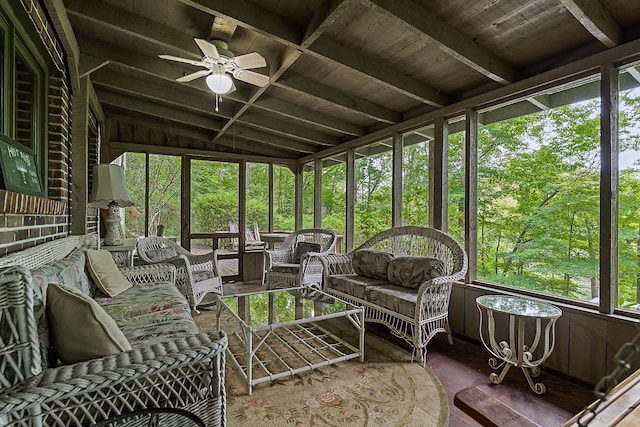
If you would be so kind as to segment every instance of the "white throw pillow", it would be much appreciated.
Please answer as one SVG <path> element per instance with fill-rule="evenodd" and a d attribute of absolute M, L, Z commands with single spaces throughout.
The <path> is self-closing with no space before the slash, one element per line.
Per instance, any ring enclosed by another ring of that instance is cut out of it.
<path fill-rule="evenodd" d="M 132 350 L 130 343 L 115 322 L 95 300 L 76 289 L 68 286 L 56 284 L 49 284 L 47 288 L 47 294 L 46 313 L 50 328 L 53 347 L 61 361 L 66 364 L 70 364 Z"/>
<path fill-rule="evenodd" d="M 103 250 L 90 250 L 87 251 L 87 268 L 95 284 L 102 292 L 111 297 L 114 297 L 133 286 L 120 271 L 117 266 L 110 252 Z"/>

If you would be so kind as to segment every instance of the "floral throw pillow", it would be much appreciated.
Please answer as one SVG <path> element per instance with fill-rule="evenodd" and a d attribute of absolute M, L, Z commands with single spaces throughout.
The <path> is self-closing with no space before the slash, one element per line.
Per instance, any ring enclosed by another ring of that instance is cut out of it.
<path fill-rule="evenodd" d="M 395 258 L 389 263 L 388 272 L 388 278 L 389 282 L 395 285 L 415 289 L 419 288 L 424 282 L 433 278 L 446 275 L 446 268 L 444 263 L 439 259 L 427 257 L 401 256 Z"/>

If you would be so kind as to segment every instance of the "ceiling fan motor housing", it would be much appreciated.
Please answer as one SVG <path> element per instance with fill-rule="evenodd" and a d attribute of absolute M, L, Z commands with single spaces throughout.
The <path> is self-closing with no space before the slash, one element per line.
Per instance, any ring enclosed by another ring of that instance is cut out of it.
<path fill-rule="evenodd" d="M 228 43 L 222 40 L 215 39 L 210 41 L 210 43 L 214 45 L 217 49 L 219 54 L 230 59 L 234 58 L 235 55 L 228 49 Z"/>

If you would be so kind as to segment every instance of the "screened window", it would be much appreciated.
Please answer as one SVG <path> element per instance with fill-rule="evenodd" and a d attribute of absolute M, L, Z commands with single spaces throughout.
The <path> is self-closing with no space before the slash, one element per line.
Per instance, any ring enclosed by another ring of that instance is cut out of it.
<path fill-rule="evenodd" d="M 487 111 L 478 118 L 481 123 L 491 123 L 479 128 L 478 143 L 478 279 L 588 301 L 597 301 L 599 294 L 599 267 L 600 111 L 599 82 L 592 79 L 549 93 L 533 102 L 526 100 L 506 108 L 513 112 L 532 112 L 499 121 L 492 119 L 505 114 L 505 110 Z M 543 100 L 546 109 L 539 109 Z"/>

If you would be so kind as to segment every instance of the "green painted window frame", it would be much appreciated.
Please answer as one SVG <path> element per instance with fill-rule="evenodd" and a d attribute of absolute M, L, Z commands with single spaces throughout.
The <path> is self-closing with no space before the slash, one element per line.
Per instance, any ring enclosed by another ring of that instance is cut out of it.
<path fill-rule="evenodd" d="M 42 185 L 42 196 L 47 195 L 48 137 L 48 85 L 49 75 L 47 63 L 45 59 L 46 50 L 33 27 L 24 27 L 23 22 L 31 23 L 25 11 L 18 5 L 14 10 L 3 4 L 0 8 L 0 31 L 2 35 L 0 39 L 0 48 L 3 60 L 0 64 L 0 110 L 2 117 L 0 121 L 0 132 L 11 139 L 15 139 L 16 133 L 15 125 L 16 71 L 16 52 L 25 61 L 34 73 L 33 120 L 32 132 L 33 136 L 33 143 L 30 148 L 20 144 L 25 150 L 34 156 Z"/>

